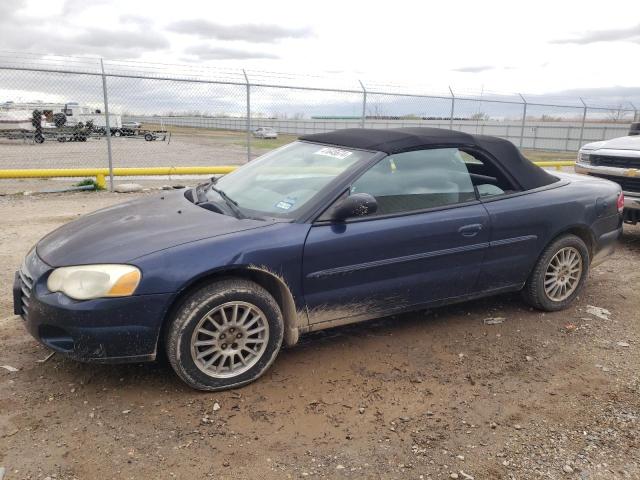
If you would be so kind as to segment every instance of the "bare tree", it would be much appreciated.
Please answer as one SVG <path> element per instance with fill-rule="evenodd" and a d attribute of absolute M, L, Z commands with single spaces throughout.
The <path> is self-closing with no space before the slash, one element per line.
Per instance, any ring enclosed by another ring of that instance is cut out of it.
<path fill-rule="evenodd" d="M 479 112 L 472 114 L 470 117 L 471 120 L 481 121 L 484 120 L 489 120 L 490 118 L 488 114 L 484 112 Z"/>
<path fill-rule="evenodd" d="M 375 103 L 367 106 L 368 114 L 369 117 L 376 118 L 381 118 L 385 116 L 385 114 L 384 110 L 379 103 Z"/>
<path fill-rule="evenodd" d="M 621 122 L 624 118 L 626 116 L 627 112 L 622 104 L 619 104 L 614 107 L 608 110 L 606 114 L 606 120 L 613 123 L 617 123 Z"/>

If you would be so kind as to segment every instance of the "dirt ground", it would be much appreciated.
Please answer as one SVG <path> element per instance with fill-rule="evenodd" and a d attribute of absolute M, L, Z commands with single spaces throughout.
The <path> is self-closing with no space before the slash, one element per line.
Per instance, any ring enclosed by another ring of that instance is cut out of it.
<path fill-rule="evenodd" d="M 15 373 L 0 367 L 0 469 L 6 469 L 5 479 L 103 479 L 237 478 L 284 479 L 310 478 L 493 479 L 599 479 L 640 478 L 640 302 L 640 227 L 627 228 L 615 257 L 592 271 L 586 289 L 574 306 L 563 312 L 545 314 L 526 308 L 516 295 L 501 296 L 322 332 L 303 337 L 296 347 L 283 351 L 264 378 L 241 389 L 220 393 L 200 393 L 183 386 L 166 363 L 108 366 L 79 364 L 57 355 L 42 363 L 49 353 L 24 331 L 21 319 L 12 315 L 10 292 L 13 273 L 32 244 L 44 234 L 79 215 L 133 197 L 106 193 L 82 193 L 61 195 L 0 197 L 0 285 L 0 364 L 16 368 Z M 588 305 L 609 309 L 608 319 L 587 312 Z M 503 323 L 485 325 L 485 318 L 504 317 Z"/>

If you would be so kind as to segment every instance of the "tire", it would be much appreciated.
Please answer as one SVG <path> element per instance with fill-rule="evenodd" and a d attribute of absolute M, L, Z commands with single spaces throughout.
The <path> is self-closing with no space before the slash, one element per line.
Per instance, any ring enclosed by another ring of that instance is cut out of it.
<path fill-rule="evenodd" d="M 153 135 L 149 133 L 145 134 L 144 137 L 145 141 L 150 141 L 154 140 Z"/>
<path fill-rule="evenodd" d="M 545 249 L 539 258 L 522 291 L 525 302 L 537 309 L 545 311 L 557 311 L 567 308 L 579 294 L 583 287 L 589 272 L 590 258 L 589 250 L 584 241 L 575 235 L 567 234 L 556 239 Z M 579 272 L 575 272 L 577 263 L 579 263 Z M 562 258 L 571 259 L 563 262 Z"/>
<path fill-rule="evenodd" d="M 43 143 L 45 139 L 44 140 L 44 136 L 40 134 L 36 134 L 34 137 L 34 141 L 39 144 Z"/>
<path fill-rule="evenodd" d="M 167 356 L 172 367 L 179 377 L 192 388 L 205 391 L 217 391 L 242 386 L 259 378 L 273 362 L 281 347 L 284 331 L 282 313 L 276 301 L 265 289 L 253 282 L 242 279 L 227 279 L 214 282 L 195 291 L 184 300 L 171 318 L 166 332 L 165 341 Z M 241 325 L 223 322 L 234 315 L 234 309 L 237 304 L 236 317 Z M 241 354 L 247 357 L 241 362 L 239 358 Z M 261 328 L 260 333 L 250 333 Z M 207 356 L 197 357 L 211 351 Z M 248 309 L 250 314 L 243 315 Z M 206 366 L 210 362 L 215 362 L 210 366 Z M 205 331 L 213 333 L 199 333 Z M 231 371 L 236 367 L 236 372 Z"/>
<path fill-rule="evenodd" d="M 122 132 L 119 130 L 115 130 L 112 135 L 112 136 L 117 137 L 118 137 L 122 136 Z"/>
<path fill-rule="evenodd" d="M 68 140 L 67 139 L 65 136 L 61 136 L 57 138 L 58 142 L 63 143 L 64 143 Z"/>

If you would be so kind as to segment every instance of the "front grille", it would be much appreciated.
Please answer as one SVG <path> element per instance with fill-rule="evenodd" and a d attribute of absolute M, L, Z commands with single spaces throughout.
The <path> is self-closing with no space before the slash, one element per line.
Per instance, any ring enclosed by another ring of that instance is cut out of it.
<path fill-rule="evenodd" d="M 33 278 L 28 272 L 25 264 L 24 263 L 20 269 L 19 273 L 21 285 L 21 311 L 22 311 L 21 315 L 23 319 L 27 319 L 29 303 L 33 286 Z"/>
<path fill-rule="evenodd" d="M 621 168 L 640 168 L 640 157 L 626 157 L 620 156 L 598 155 L 590 155 L 590 163 L 595 166 L 605 166 Z"/>
<path fill-rule="evenodd" d="M 596 173 L 591 173 L 589 174 L 599 178 L 607 179 L 614 182 L 621 186 L 622 190 L 626 192 L 636 192 L 640 193 L 640 177 L 627 177 L 619 176 L 607 175 Z"/>

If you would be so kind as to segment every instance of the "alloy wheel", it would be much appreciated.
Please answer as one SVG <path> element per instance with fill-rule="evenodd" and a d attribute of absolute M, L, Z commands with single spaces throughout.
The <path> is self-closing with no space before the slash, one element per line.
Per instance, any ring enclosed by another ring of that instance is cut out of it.
<path fill-rule="evenodd" d="M 572 295 L 579 285 L 583 269 L 583 261 L 580 253 L 575 247 L 564 247 L 553 256 L 548 265 L 545 274 L 544 286 L 545 292 L 550 300 L 560 302 Z"/>
<path fill-rule="evenodd" d="M 191 350 L 192 358 L 197 367 L 207 375 L 216 378 L 230 378 L 244 373 L 256 364 L 266 349 L 269 338 L 269 324 L 263 312 L 256 306 L 248 302 L 232 301 L 218 306 L 203 316 L 194 329 L 191 340 Z"/>

